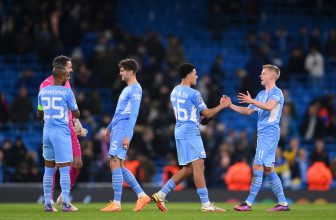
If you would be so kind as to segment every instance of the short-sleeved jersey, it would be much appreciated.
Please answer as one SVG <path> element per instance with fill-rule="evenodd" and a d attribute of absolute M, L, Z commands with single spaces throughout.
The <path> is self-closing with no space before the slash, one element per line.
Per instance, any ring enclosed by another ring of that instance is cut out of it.
<path fill-rule="evenodd" d="M 117 105 L 114 116 L 110 125 L 110 129 L 125 129 L 129 131 L 125 133 L 132 133 L 134 126 L 134 124 L 132 128 L 128 127 L 130 119 L 133 119 L 132 116 L 135 116 L 135 122 L 137 117 L 142 97 L 142 89 L 139 83 L 135 83 L 135 84 L 125 87 L 122 91 L 119 97 Z"/>
<path fill-rule="evenodd" d="M 277 105 L 270 111 L 261 109 L 251 104 L 248 107 L 258 112 L 258 136 L 264 135 L 272 137 L 279 137 L 280 133 L 280 129 L 279 124 L 282 112 L 284 101 L 283 93 L 282 92 L 279 88 L 275 86 L 268 92 L 265 90 L 260 91 L 255 99 L 258 101 L 266 103 L 270 100 L 272 99 L 276 101 Z"/>
<path fill-rule="evenodd" d="M 54 81 L 53 75 L 52 75 L 47 78 L 41 83 L 39 88 L 40 90 L 48 86 L 53 85 Z M 69 115 L 69 124 L 70 128 L 74 130 L 74 127 L 72 121 L 72 114 L 70 110 Z M 64 86 L 64 87 L 71 88 L 71 83 L 70 85 L 69 79 Z"/>
<path fill-rule="evenodd" d="M 200 118 L 200 112 L 204 110 L 208 106 L 206 106 L 200 93 L 196 90 L 192 88 L 185 86 L 177 85 L 173 90 L 170 96 L 170 100 L 174 109 L 176 119 L 175 134 L 175 139 L 191 139 L 196 136 L 200 136 L 199 124 Z"/>
<path fill-rule="evenodd" d="M 75 97 L 71 89 L 63 86 L 58 86 L 52 85 L 41 89 L 38 95 L 38 109 L 44 111 L 44 128 L 52 128 L 56 127 L 60 128 L 64 128 L 65 131 L 70 132 L 69 127 L 69 109 L 73 111 L 78 109 Z"/>

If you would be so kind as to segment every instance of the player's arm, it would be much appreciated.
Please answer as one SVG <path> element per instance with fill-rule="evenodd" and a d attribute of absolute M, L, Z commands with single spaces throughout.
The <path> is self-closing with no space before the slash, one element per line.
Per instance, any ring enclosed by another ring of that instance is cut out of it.
<path fill-rule="evenodd" d="M 247 107 L 238 106 L 233 104 L 232 104 L 228 107 L 234 111 L 244 115 L 250 115 L 255 112 L 255 110 L 251 108 Z"/>
<path fill-rule="evenodd" d="M 225 108 L 229 107 L 231 103 L 231 99 L 229 97 L 223 96 L 220 100 L 220 104 L 213 108 L 205 108 L 201 111 L 201 115 L 209 119 L 216 115 L 218 112 Z"/>
<path fill-rule="evenodd" d="M 217 106 L 213 108 L 206 108 L 201 112 L 202 116 L 206 117 L 207 118 L 211 118 L 217 114 L 217 113 L 223 109 L 224 108 L 220 105 Z"/>
<path fill-rule="evenodd" d="M 123 148 L 126 149 L 128 148 L 130 141 L 131 136 L 132 138 L 133 132 L 137 118 L 139 112 L 142 94 L 137 92 L 132 94 L 131 93 L 130 110 L 130 114 L 127 126 L 126 125 L 125 135 L 123 139 L 122 144 Z"/>
<path fill-rule="evenodd" d="M 106 129 L 105 138 L 105 140 L 109 145 L 110 141 L 110 137 L 112 129 L 113 119 L 113 117 L 111 121 L 109 124 Z"/>
<path fill-rule="evenodd" d="M 271 99 L 266 103 L 265 103 L 255 100 L 250 104 L 252 104 L 258 107 L 259 108 L 270 111 L 276 106 L 278 102 L 272 99 Z"/>
<path fill-rule="evenodd" d="M 264 110 L 266 110 L 270 111 L 277 105 L 279 100 L 275 100 L 274 98 L 269 99 L 267 103 L 261 102 L 255 99 L 252 99 L 248 91 L 247 90 L 247 94 L 241 93 L 238 94 L 238 99 L 240 103 L 246 103 L 251 104 L 255 106 Z M 279 99 L 278 97 L 275 99 Z"/>
<path fill-rule="evenodd" d="M 78 107 L 74 94 L 70 88 L 68 88 L 67 103 L 72 113 L 73 118 L 77 118 L 77 120 L 80 116 L 80 112 L 78 108 Z"/>
<path fill-rule="evenodd" d="M 106 129 L 110 132 L 111 132 L 112 128 L 112 126 L 113 118 L 109 124 Z"/>
<path fill-rule="evenodd" d="M 105 139 L 106 143 L 108 143 L 109 145 L 110 141 L 110 137 L 112 128 L 112 119 L 110 123 L 108 126 L 107 126 L 105 134 Z"/>
<path fill-rule="evenodd" d="M 87 130 L 84 128 L 82 126 L 78 118 L 80 117 L 80 112 L 78 108 L 76 100 L 72 90 L 69 87 L 68 90 L 68 105 L 72 113 L 73 120 L 72 121 L 74 124 L 76 135 L 81 135 L 79 136 L 85 137 L 87 133 Z"/>
<path fill-rule="evenodd" d="M 129 138 L 132 137 L 133 133 L 133 132 L 137 118 L 140 106 L 141 100 L 141 99 L 139 100 L 134 100 L 130 102 L 131 107 L 130 110 L 131 111 L 128 122 L 125 133 L 126 135 L 124 136 Z"/>
<path fill-rule="evenodd" d="M 43 110 L 39 110 L 38 108 L 37 113 L 37 115 L 38 119 L 42 121 L 43 122 L 44 115 L 44 111 Z"/>
<path fill-rule="evenodd" d="M 44 122 L 44 113 L 43 108 L 40 97 L 40 94 L 38 94 L 38 100 L 37 113 L 37 117 L 43 124 Z"/>
<path fill-rule="evenodd" d="M 72 117 L 78 119 L 80 116 L 80 112 L 77 108 L 77 110 L 71 110 L 72 114 Z"/>

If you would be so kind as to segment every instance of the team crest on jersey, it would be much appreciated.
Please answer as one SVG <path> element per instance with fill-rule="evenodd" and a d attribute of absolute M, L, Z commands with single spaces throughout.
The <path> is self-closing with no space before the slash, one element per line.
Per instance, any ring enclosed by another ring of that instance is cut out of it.
<path fill-rule="evenodd" d="M 202 101 L 202 98 L 200 97 L 199 96 L 197 100 L 200 102 Z"/>

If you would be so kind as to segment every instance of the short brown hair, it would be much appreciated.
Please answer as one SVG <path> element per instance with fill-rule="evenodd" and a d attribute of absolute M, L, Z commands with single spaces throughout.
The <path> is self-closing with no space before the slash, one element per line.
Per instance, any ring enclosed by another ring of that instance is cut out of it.
<path fill-rule="evenodd" d="M 126 70 L 130 70 L 134 72 L 134 74 L 137 72 L 138 68 L 138 64 L 136 60 L 132 59 L 125 59 L 120 61 L 118 67 L 119 65 L 119 68 L 123 67 Z"/>
<path fill-rule="evenodd" d="M 70 59 L 69 57 L 62 55 L 55 57 L 53 61 L 53 67 L 58 66 L 60 65 L 64 67 L 66 66 L 68 61 L 71 61 L 71 57 Z"/>
<path fill-rule="evenodd" d="M 272 71 L 276 73 L 277 75 L 277 79 L 279 79 L 280 75 L 280 70 L 277 66 L 270 64 L 265 64 L 267 65 L 263 65 L 263 69 L 267 69 Z"/>

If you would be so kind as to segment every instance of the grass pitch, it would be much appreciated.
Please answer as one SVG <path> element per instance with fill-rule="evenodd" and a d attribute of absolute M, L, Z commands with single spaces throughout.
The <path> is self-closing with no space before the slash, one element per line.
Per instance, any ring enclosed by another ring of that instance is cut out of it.
<path fill-rule="evenodd" d="M 134 205 L 133 203 L 122 203 L 122 212 L 114 213 L 106 213 L 100 212 L 100 208 L 104 207 L 106 204 L 101 203 L 83 204 L 75 204 L 79 209 L 79 211 L 74 213 L 63 213 L 60 206 L 56 206 L 59 212 L 53 213 L 47 213 L 43 211 L 44 206 L 40 204 L 22 203 L 19 204 L 15 203 L 8 204 L 0 203 L 0 220 L 31 220 L 49 220 L 53 219 L 70 220 L 108 220 L 112 219 L 121 220 L 136 220 L 160 220 L 169 219 L 178 220 L 182 219 L 189 220 L 200 219 L 204 220 L 219 219 L 231 219 L 238 220 L 242 219 L 257 220 L 262 220 L 267 219 L 273 220 L 284 219 L 288 220 L 292 219 L 315 220 L 321 220 L 336 219 L 336 204 L 327 204 L 319 205 L 315 204 L 299 205 L 292 205 L 290 212 L 266 212 L 265 210 L 269 208 L 273 205 L 265 204 L 257 204 L 253 206 L 253 211 L 249 212 L 237 212 L 233 210 L 233 205 L 225 203 L 215 203 L 216 206 L 224 208 L 229 211 L 222 213 L 205 213 L 200 211 L 200 203 L 168 203 L 167 206 L 169 210 L 165 213 L 160 212 L 154 203 L 150 203 L 142 212 L 132 212 Z"/>

